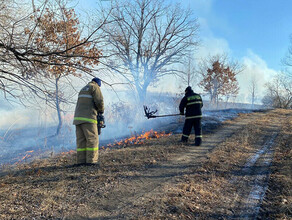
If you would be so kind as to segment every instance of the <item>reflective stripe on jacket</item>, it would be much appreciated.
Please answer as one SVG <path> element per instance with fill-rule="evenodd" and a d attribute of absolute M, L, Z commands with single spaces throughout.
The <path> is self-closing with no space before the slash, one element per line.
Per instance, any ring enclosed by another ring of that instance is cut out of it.
<path fill-rule="evenodd" d="M 202 113 L 201 108 L 203 107 L 203 103 L 202 99 L 200 95 L 192 92 L 190 92 L 185 95 L 181 101 L 179 107 L 180 112 L 182 112 L 183 113 L 185 108 L 186 108 L 186 112 L 185 113 L 186 119 L 199 118 L 203 117 L 202 116 Z"/>
<path fill-rule="evenodd" d="M 76 125 L 84 123 L 93 123 L 97 124 L 97 114 L 99 113 L 103 113 L 104 111 L 104 106 L 103 97 L 100 88 L 97 83 L 93 82 L 89 82 L 85 87 L 83 87 L 79 93 L 78 98 L 77 104 L 75 110 L 74 120 L 73 124 Z"/>

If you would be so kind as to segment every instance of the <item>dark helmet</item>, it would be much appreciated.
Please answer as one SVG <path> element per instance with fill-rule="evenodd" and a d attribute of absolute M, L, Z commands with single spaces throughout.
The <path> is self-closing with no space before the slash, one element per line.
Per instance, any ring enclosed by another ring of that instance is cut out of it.
<path fill-rule="evenodd" d="M 193 92 L 192 88 L 190 87 L 192 86 L 188 86 L 185 90 L 185 93 Z"/>
<path fill-rule="evenodd" d="M 101 80 L 97 77 L 96 77 L 92 79 L 92 81 L 97 83 L 99 86 L 100 88 L 101 84 Z"/>

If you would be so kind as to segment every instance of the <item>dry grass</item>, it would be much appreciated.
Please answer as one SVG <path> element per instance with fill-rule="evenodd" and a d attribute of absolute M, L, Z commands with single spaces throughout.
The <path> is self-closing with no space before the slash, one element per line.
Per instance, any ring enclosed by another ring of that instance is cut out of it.
<path fill-rule="evenodd" d="M 261 211 L 261 218 L 280 219 L 292 219 L 292 117 L 288 117 L 286 121 L 280 134 L 278 139 L 272 167 L 272 173 L 270 178 L 269 187 L 266 197 L 264 201 L 264 205 Z"/>
<path fill-rule="evenodd" d="M 155 140 L 148 140 L 142 145 L 128 146 L 130 147 L 119 149 L 108 149 L 100 152 L 100 168 L 92 167 L 70 167 L 75 163 L 76 153 L 64 154 L 59 154 L 52 158 L 44 159 L 35 161 L 29 164 L 20 164 L 16 167 L 10 169 L 0 180 L 0 219 L 18 219 L 25 218 L 30 219 L 34 218 L 39 219 L 61 219 L 67 216 L 77 215 L 84 216 L 90 216 L 98 204 L 96 204 L 101 197 L 106 197 L 108 193 L 116 187 L 121 180 L 121 176 L 129 177 L 137 175 L 146 169 L 161 161 L 165 161 L 177 152 L 183 151 L 183 147 L 177 148 L 176 144 L 178 137 L 171 136 Z"/>
<path fill-rule="evenodd" d="M 185 176 L 176 180 L 177 184 L 170 186 L 166 186 L 161 194 L 162 199 L 154 205 L 155 208 L 148 207 L 145 209 L 150 209 L 152 214 L 147 216 L 148 218 L 175 219 L 221 219 L 233 217 L 233 210 L 234 204 L 238 203 L 240 198 L 238 194 L 238 188 L 244 187 L 240 185 L 236 186 L 232 183 L 232 174 L 236 173 L 239 167 L 243 166 L 248 158 L 264 144 L 267 129 L 273 129 L 274 124 L 279 122 L 279 113 L 285 114 L 291 114 L 292 111 L 278 110 L 271 112 L 264 117 L 258 119 L 239 131 L 229 138 L 208 155 L 208 159 L 202 163 L 201 167 L 193 170 L 193 174 Z M 285 182 L 285 193 L 290 195 L 280 199 L 282 203 L 277 213 L 284 213 L 291 212 L 291 181 L 287 181 L 287 175 L 282 175 L 282 186 Z M 290 165 L 290 175 L 291 173 L 291 158 L 287 159 Z M 290 184 L 290 188 L 287 188 L 288 184 Z M 292 216 L 285 214 L 285 216 Z"/>
<path fill-rule="evenodd" d="M 100 151 L 100 167 L 70 167 L 75 161 L 76 153 L 61 154 L 51 158 L 35 161 L 29 164 L 22 164 L 8 171 L 0 180 L 0 219 L 80 219 L 106 216 L 112 210 L 122 207 L 130 206 L 129 219 L 215 219 L 227 217 L 233 214 L 232 205 L 240 198 L 237 194 L 237 188 L 242 186 L 235 186 L 231 183 L 230 179 L 244 164 L 251 154 L 258 150 L 264 142 L 269 129 L 273 129 L 278 124 L 292 111 L 283 111 L 277 110 L 270 112 L 238 130 L 217 147 L 204 158 L 199 161 L 199 165 L 191 165 L 183 170 L 186 174 L 172 178 L 161 187 L 155 187 L 159 184 L 148 185 L 138 178 L 160 164 L 172 163 L 172 159 L 185 153 L 189 147 L 176 144 L 181 135 L 174 135 L 160 139 L 148 140 L 142 145 L 130 146 L 120 149 L 109 149 Z M 291 151 L 291 125 L 287 125 L 277 140 L 280 144 L 275 155 L 275 166 L 271 181 L 272 187 L 278 185 L 283 190 L 271 195 L 277 197 L 270 205 L 275 212 L 274 216 L 278 218 L 291 217 L 291 184 Z M 243 120 L 248 118 L 250 114 L 245 114 L 234 120 L 224 123 L 228 126 L 239 123 Z M 125 197 L 133 198 L 133 201 L 118 200 Z M 270 187 L 273 192 L 279 188 Z M 144 192 L 139 195 L 134 194 L 140 191 Z M 122 216 L 111 216 L 117 218 Z"/>

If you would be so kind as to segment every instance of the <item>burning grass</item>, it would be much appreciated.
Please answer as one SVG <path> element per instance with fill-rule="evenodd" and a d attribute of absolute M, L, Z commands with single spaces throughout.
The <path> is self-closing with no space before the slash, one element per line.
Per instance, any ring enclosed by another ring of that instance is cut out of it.
<path fill-rule="evenodd" d="M 147 132 L 142 132 L 142 134 L 140 135 L 132 135 L 132 137 L 124 139 L 120 141 L 116 141 L 112 144 L 109 144 L 105 147 L 115 147 L 117 146 L 122 147 L 126 147 L 130 145 L 135 145 L 142 144 L 147 140 L 155 139 L 163 137 L 167 137 L 171 135 L 171 133 L 159 132 L 151 130 Z M 104 145 L 100 148 L 105 149 Z"/>
<path fill-rule="evenodd" d="M 18 161 L 14 163 L 17 164 L 22 162 L 28 159 L 28 158 L 32 157 L 32 156 L 35 151 L 33 150 L 29 151 L 27 151 L 23 154 L 26 154 L 24 156 L 22 155 L 15 158 L 12 160 L 14 160 Z"/>

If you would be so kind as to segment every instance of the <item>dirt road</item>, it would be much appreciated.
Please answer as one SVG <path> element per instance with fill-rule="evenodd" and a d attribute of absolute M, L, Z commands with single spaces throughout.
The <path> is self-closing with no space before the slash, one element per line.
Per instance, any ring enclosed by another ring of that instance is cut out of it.
<path fill-rule="evenodd" d="M 282 212 L 276 209 L 277 204 L 268 197 L 276 196 L 273 192 L 274 186 L 278 180 L 276 175 L 272 186 L 270 180 L 277 172 L 273 159 L 275 154 L 279 156 L 278 161 L 282 155 L 277 153 L 291 148 L 289 141 L 292 135 L 289 129 L 292 127 L 292 111 L 278 110 L 271 111 L 242 114 L 237 118 L 226 122 L 219 128 L 205 135 L 203 145 L 199 147 L 191 145 L 185 146 L 178 143 L 181 135 L 174 135 L 164 138 L 146 141 L 143 145 L 131 146 L 121 149 L 101 151 L 99 168 L 93 167 L 71 167 L 75 154 L 65 154 L 52 158 L 18 166 L 16 170 L 3 172 L 0 182 L 0 219 L 124 219 L 247 219 L 266 218 L 267 216 L 286 217 L 292 216 L 289 207 L 292 201 L 291 193 L 278 195 L 285 197 L 287 206 L 283 205 Z M 289 183 L 291 175 L 287 169 L 287 182 Z M 289 184 L 283 186 L 289 188 Z"/>

